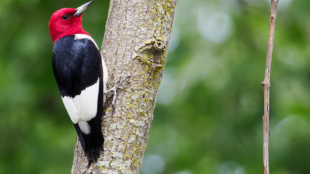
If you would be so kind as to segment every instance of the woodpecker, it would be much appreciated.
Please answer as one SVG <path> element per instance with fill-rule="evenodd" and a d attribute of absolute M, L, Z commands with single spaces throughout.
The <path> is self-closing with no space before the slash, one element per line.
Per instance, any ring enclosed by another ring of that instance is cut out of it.
<path fill-rule="evenodd" d="M 93 0 L 75 9 L 73 8 L 64 8 L 57 11 L 52 15 L 49 24 L 49 32 L 54 44 L 52 64 L 54 74 L 61 96 L 62 100 L 70 118 L 73 123 L 79 138 L 82 147 L 89 162 L 96 162 L 100 155 L 100 153 L 103 149 L 104 138 L 101 129 L 101 121 L 103 113 L 103 94 L 107 91 L 106 86 L 108 78 L 108 74 L 106 65 L 100 53 L 97 45 L 93 39 L 82 27 L 82 14 L 93 2 Z"/>

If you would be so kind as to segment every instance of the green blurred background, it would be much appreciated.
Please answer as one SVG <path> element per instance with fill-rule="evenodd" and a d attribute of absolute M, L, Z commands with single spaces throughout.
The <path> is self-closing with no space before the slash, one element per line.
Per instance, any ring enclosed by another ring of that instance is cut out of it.
<path fill-rule="evenodd" d="M 263 81 L 269 28 L 270 0 L 178 0 L 167 62 L 159 94 L 153 123 L 150 132 L 141 174 L 263 174 L 262 147 L 263 88 L 259 83 Z M 49 35 L 48 22 L 53 12 L 64 7 L 78 7 L 87 1 L 84 0 L 0 0 L 0 174 L 68 174 L 71 170 L 76 133 L 62 103 L 56 83 L 54 79 L 51 64 L 53 45 Z M 310 82 L 309 78 L 310 74 L 310 1 L 294 0 L 280 0 L 276 24 L 275 41 L 271 78 L 270 166 L 271 174 L 303 174 L 310 173 Z M 84 14 L 83 25 L 101 47 L 109 5 L 109 0 L 97 0 Z"/>

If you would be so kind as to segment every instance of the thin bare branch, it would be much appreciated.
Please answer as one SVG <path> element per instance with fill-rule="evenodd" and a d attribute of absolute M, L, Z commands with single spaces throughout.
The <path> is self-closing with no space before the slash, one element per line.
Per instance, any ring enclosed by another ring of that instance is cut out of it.
<path fill-rule="evenodd" d="M 270 114 L 269 110 L 270 106 L 270 76 L 271 66 L 273 47 L 274 40 L 274 36 L 276 17 L 276 13 L 277 7 L 279 0 L 271 0 L 271 13 L 270 18 L 269 33 L 269 37 L 267 55 L 266 63 L 265 76 L 264 80 L 261 84 L 263 85 L 264 89 L 264 106 L 263 127 L 263 154 L 264 170 L 264 174 L 269 174 L 269 122 Z"/>

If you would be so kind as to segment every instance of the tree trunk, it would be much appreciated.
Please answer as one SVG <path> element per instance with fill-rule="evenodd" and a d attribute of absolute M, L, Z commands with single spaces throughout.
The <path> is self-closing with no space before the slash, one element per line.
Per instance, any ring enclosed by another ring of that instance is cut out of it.
<path fill-rule="evenodd" d="M 120 173 L 129 174 L 138 174 L 142 166 L 143 157 L 150 127 L 153 119 L 153 114 L 165 63 L 176 4 L 176 0 L 111 0 L 104 38 L 101 53 L 108 67 L 109 75 L 108 89 L 124 81 L 128 84 L 123 89 L 119 89 L 116 98 L 115 109 L 112 108 L 112 98 L 110 94 L 105 105 L 105 114 L 103 118 L 102 128 L 105 140 L 104 145 L 104 151 L 101 155 L 96 164 L 92 164 L 88 169 L 88 161 L 78 140 L 75 147 L 73 165 L 71 173 L 99 173 L 116 174 Z"/>

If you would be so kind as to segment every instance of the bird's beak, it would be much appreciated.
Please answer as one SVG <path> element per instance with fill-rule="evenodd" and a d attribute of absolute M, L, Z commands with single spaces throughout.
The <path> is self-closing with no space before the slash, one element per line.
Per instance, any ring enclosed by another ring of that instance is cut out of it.
<path fill-rule="evenodd" d="M 89 2 L 88 2 L 77 8 L 75 13 L 74 16 L 75 17 L 77 17 L 81 15 L 94 1 L 93 0 Z"/>

